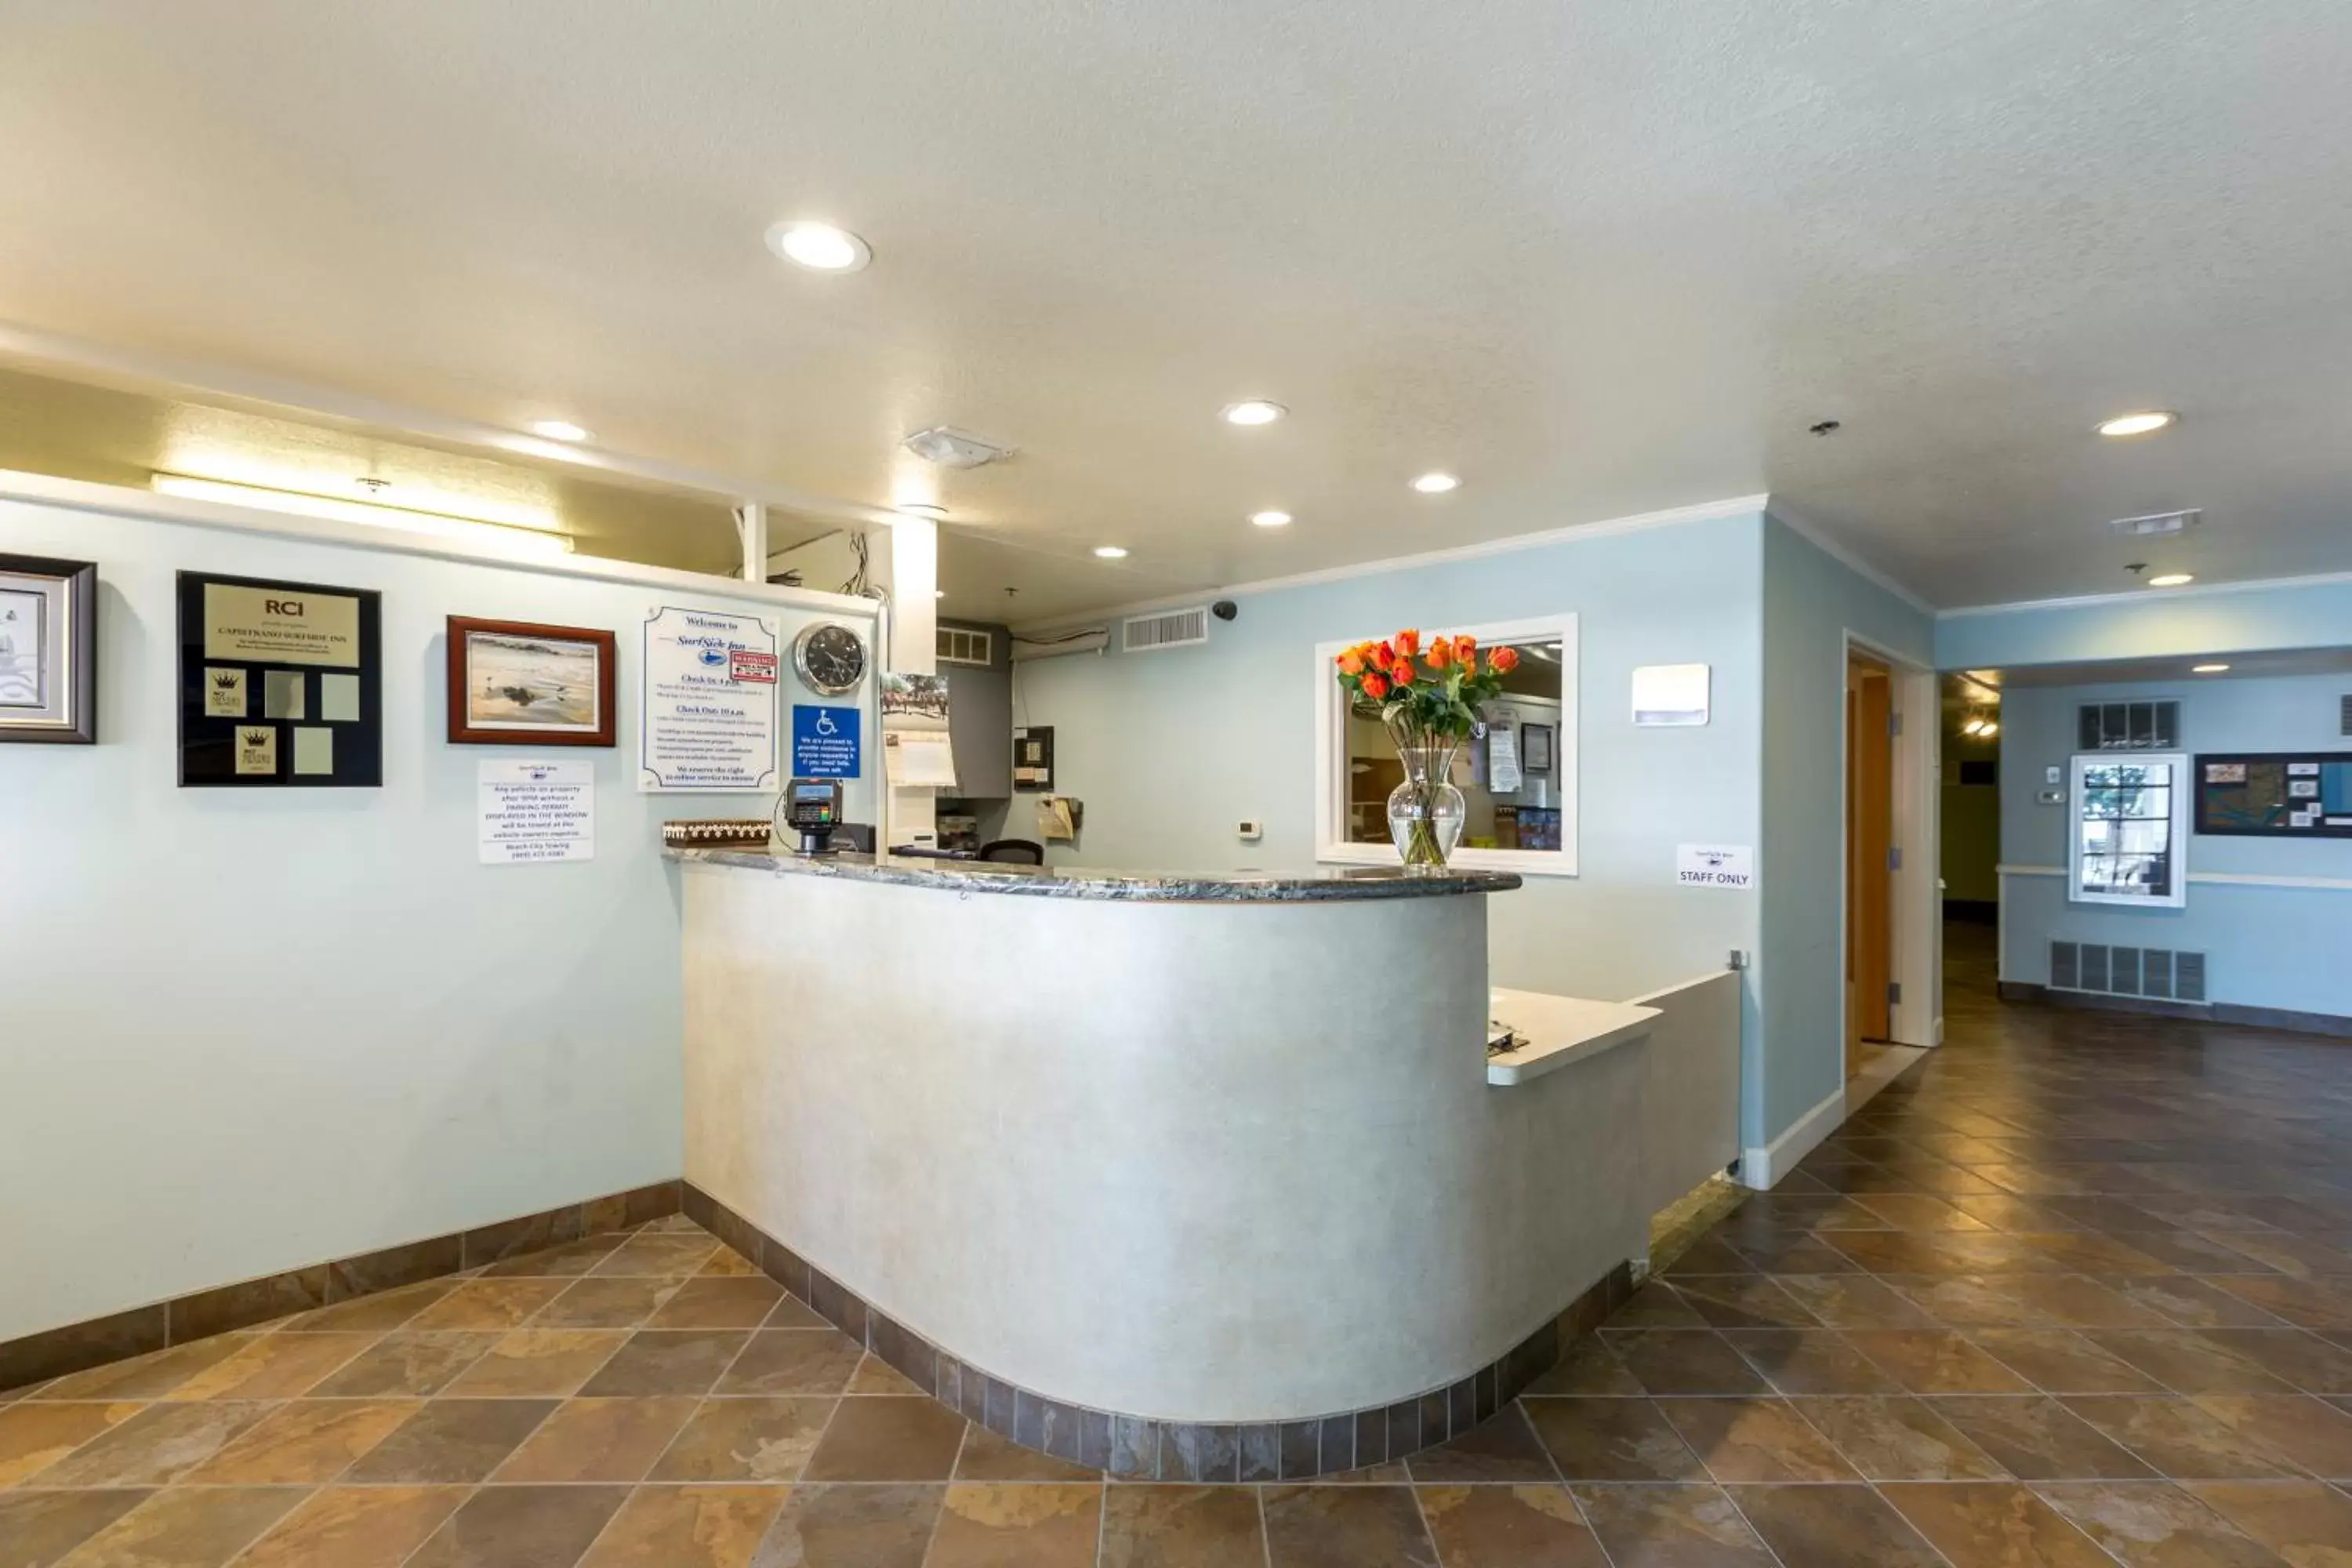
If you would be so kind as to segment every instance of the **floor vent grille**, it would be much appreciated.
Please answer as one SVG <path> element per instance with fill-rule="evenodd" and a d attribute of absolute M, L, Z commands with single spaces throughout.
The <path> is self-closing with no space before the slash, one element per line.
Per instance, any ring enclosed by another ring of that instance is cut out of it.
<path fill-rule="evenodd" d="M 2054 941 L 2050 943 L 2049 985 L 2053 989 L 2200 1004 L 2207 1001 L 2205 953 Z"/>

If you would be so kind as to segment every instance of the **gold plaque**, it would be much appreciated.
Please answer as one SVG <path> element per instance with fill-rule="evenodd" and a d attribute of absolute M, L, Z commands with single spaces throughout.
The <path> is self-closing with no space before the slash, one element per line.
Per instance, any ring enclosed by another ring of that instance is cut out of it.
<path fill-rule="evenodd" d="M 205 713 L 209 717 L 243 719 L 248 712 L 247 672 L 241 668 L 207 668 L 205 672 Z"/>
<path fill-rule="evenodd" d="M 237 774 L 274 776 L 278 770 L 278 729 L 273 726 L 238 726 L 236 732 L 235 752 L 235 770 Z"/>
<path fill-rule="evenodd" d="M 262 589 L 207 582 L 204 589 L 206 658 L 357 668 L 360 663 L 360 600 L 354 596 L 278 588 Z"/>

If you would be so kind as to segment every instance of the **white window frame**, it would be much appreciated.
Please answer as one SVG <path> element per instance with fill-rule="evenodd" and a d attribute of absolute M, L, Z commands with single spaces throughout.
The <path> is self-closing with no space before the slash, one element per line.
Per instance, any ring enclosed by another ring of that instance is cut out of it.
<path fill-rule="evenodd" d="M 2191 771 L 2191 757 L 2186 752 L 2112 750 L 2074 753 L 2070 760 L 2066 831 L 2068 838 L 2066 860 L 2067 893 L 2069 902 L 2145 909 L 2185 908 L 2189 866 Z M 2080 831 L 2085 787 L 2084 773 L 2089 768 L 2158 764 L 2169 766 L 2173 780 L 2169 792 L 2169 839 L 2173 863 L 2170 892 L 2163 898 L 2084 891 L 2082 875 L 2083 837 Z"/>
<path fill-rule="evenodd" d="M 1524 875 L 1578 876 L 1580 734 L 1578 616 L 1571 614 L 1442 629 L 1449 635 L 1468 634 L 1484 648 L 1504 643 L 1559 642 L 1561 714 L 1555 741 L 1559 777 L 1560 849 L 1544 850 L 1459 847 L 1449 863 L 1462 868 L 1515 871 Z M 1349 843 L 1344 837 L 1346 773 L 1344 746 L 1347 692 L 1338 680 L 1334 661 L 1346 648 L 1391 635 L 1387 632 L 1318 645 L 1315 656 L 1318 860 L 1322 863 L 1396 867 L 1402 858 L 1393 844 Z"/>

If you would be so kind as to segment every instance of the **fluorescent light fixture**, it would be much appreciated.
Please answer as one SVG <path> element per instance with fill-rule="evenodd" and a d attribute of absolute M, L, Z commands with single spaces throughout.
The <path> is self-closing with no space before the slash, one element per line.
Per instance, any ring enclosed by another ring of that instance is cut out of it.
<path fill-rule="evenodd" d="M 1287 413 L 1284 405 L 1267 400 L 1251 399 L 1227 405 L 1221 411 L 1221 417 L 1229 424 L 1244 426 L 1256 426 L 1269 425 L 1281 419 Z"/>
<path fill-rule="evenodd" d="M 530 427 L 532 433 L 546 439 L 572 443 L 582 443 L 590 440 L 592 433 L 577 424 L 559 419 L 535 421 Z"/>
<path fill-rule="evenodd" d="M 1291 513 L 1278 510 L 1265 510 L 1252 514 L 1249 520 L 1254 525 L 1262 528 L 1277 528 L 1288 525 L 1294 521 Z"/>
<path fill-rule="evenodd" d="M 1412 488 L 1422 494 L 1440 494 L 1449 492 L 1458 488 L 1461 481 L 1455 475 L 1441 471 L 1433 471 L 1419 476 L 1412 481 Z"/>
<path fill-rule="evenodd" d="M 1095 548 L 1093 553 L 1096 557 L 1106 560 L 1115 560 L 1126 558 L 1129 552 L 1126 548 L 1114 545 L 1102 545 Z"/>
<path fill-rule="evenodd" d="M 2186 585 L 2195 580 L 2192 574 L 2184 573 L 2169 573 L 2152 577 L 2147 580 L 2147 585 L 2155 588 L 2167 588 Z"/>
<path fill-rule="evenodd" d="M 467 542 L 498 553 L 521 557 L 553 558 L 572 553 L 574 546 L 570 537 L 443 514 L 225 481 L 160 473 L 151 477 L 151 489 L 163 494 Z"/>
<path fill-rule="evenodd" d="M 866 242 L 857 236 L 830 224 L 805 220 L 785 220 L 771 226 L 763 236 L 768 247 L 781 258 L 813 270 L 843 274 L 861 270 L 870 263 L 872 252 Z"/>
<path fill-rule="evenodd" d="M 2228 671 L 2231 668 L 2230 664 L 2221 662 L 2196 664 L 2192 668 L 2192 673 L 2202 675 L 2217 674 Z"/>
<path fill-rule="evenodd" d="M 2110 437 L 2128 437 L 2150 434 L 2173 425 L 2177 420 L 2177 415 L 2165 411 L 2150 410 L 2128 413 L 2105 420 L 2096 426 L 2099 435 Z"/>

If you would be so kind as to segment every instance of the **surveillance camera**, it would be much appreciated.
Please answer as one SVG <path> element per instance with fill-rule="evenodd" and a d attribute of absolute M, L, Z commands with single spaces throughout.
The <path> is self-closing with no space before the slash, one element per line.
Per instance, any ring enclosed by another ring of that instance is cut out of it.
<path fill-rule="evenodd" d="M 1213 614 L 1221 620 L 1228 622 L 1234 621 L 1238 616 L 1238 605 L 1232 600 L 1221 600 L 1213 604 L 1211 607 Z"/>

